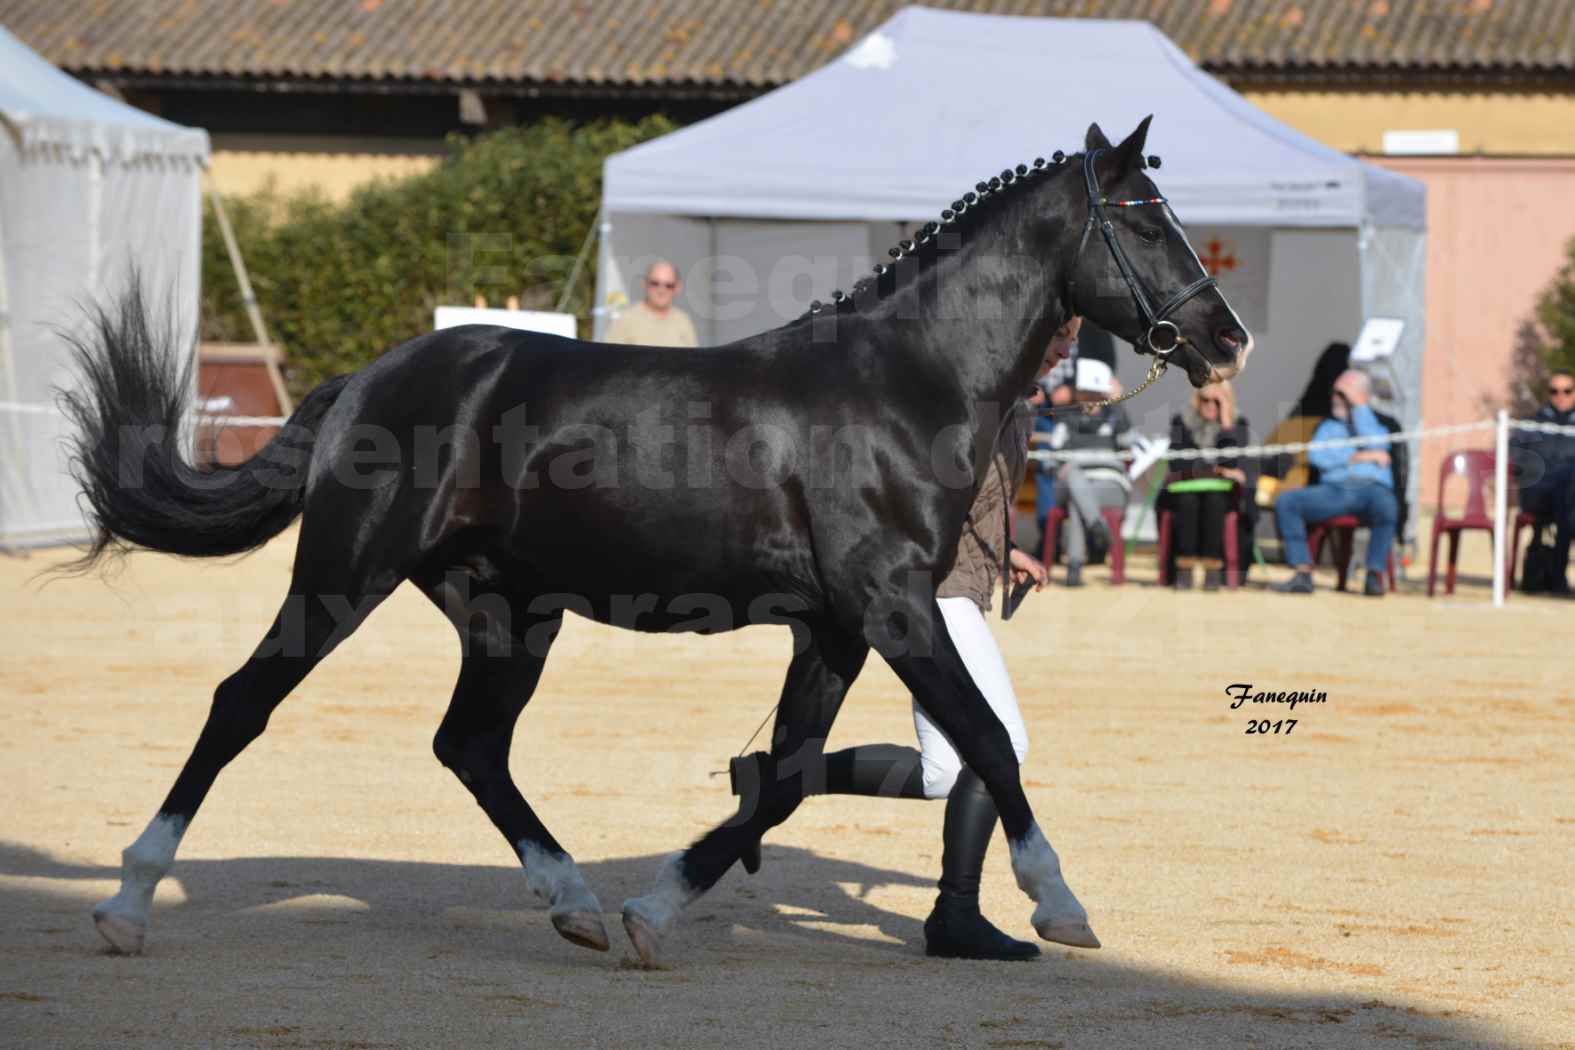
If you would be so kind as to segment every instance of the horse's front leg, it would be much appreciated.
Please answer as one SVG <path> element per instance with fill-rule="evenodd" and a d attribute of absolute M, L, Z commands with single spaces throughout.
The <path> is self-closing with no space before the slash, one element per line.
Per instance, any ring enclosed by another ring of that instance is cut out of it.
<path fill-rule="evenodd" d="M 1037 904 L 1031 919 L 1037 933 L 1045 940 L 1081 947 L 1098 948 L 1100 943 L 1089 926 L 1086 911 L 1062 878 L 1059 858 L 1038 826 L 1021 785 L 1019 765 L 1008 734 L 968 672 L 934 599 L 910 597 L 893 609 L 894 615 L 872 624 L 870 640 L 909 689 L 925 713 L 949 736 L 963 762 L 981 777 L 998 808 L 1008 839 L 1013 870 L 1019 887 Z"/>
<path fill-rule="evenodd" d="M 867 658 L 868 646 L 861 638 L 829 626 L 811 630 L 809 645 L 792 660 L 779 702 L 771 752 L 773 774 L 760 786 L 757 803 L 705 835 L 687 850 L 668 857 L 661 865 L 652 892 L 625 902 L 622 921 L 643 963 L 649 967 L 660 963 L 664 943 L 682 908 L 711 888 L 734 863 L 771 828 L 788 819 L 809 791 L 805 779 L 820 769 L 825 740 L 844 699 Z"/>

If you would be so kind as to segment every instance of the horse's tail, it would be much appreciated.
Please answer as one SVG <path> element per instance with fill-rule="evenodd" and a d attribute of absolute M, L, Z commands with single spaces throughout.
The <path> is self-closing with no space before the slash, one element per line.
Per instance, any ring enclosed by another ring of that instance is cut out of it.
<path fill-rule="evenodd" d="M 139 282 L 134 280 L 115 308 L 94 308 L 86 336 L 68 336 L 84 379 L 80 388 L 61 394 L 62 407 L 77 429 L 72 441 L 72 471 L 86 495 L 94 534 L 88 551 L 67 570 L 91 570 L 106 553 L 122 554 L 138 547 L 192 557 L 226 556 L 251 551 L 284 530 L 301 512 L 315 431 L 350 377 L 335 377 L 318 386 L 300 404 L 277 435 L 252 458 L 236 466 L 195 467 L 184 454 L 196 355 L 180 352 L 179 342 L 152 330 Z"/>

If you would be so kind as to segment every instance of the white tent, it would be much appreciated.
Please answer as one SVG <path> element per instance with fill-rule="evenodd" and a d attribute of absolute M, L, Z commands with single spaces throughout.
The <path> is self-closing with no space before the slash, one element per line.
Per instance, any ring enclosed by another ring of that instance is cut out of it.
<path fill-rule="evenodd" d="M 207 133 L 178 126 L 118 102 L 52 67 L 5 30 L 0 28 L 0 546 L 17 546 L 71 538 L 84 532 L 74 483 L 64 469 L 64 421 L 55 409 L 55 389 L 71 383 L 70 357 L 57 330 L 82 324 L 81 305 L 106 301 L 120 291 L 133 264 L 141 270 L 155 309 L 173 308 L 182 338 L 194 336 L 200 272 L 201 195 L 199 177 L 210 153 Z"/>
<path fill-rule="evenodd" d="M 1259 342 L 1256 356 L 1238 383 L 1239 403 L 1261 437 L 1299 395 L 1318 354 L 1329 341 L 1353 342 L 1366 317 L 1403 318 L 1405 335 L 1390 362 L 1395 397 L 1385 406 L 1410 426 L 1420 421 L 1423 326 L 1424 186 L 1338 152 L 1270 118 L 1197 67 L 1149 22 L 977 15 L 908 7 L 828 66 L 748 104 L 608 158 L 605 171 L 597 324 L 599 335 L 623 303 L 639 296 L 639 277 L 652 257 L 671 258 L 685 274 L 684 299 L 703 341 L 724 342 L 781 324 L 861 275 L 916 222 L 927 221 L 981 179 L 1055 150 L 1078 151 L 1091 121 L 1117 142 L 1152 112 L 1148 149 L 1163 159 L 1154 179 L 1171 200 L 1196 247 Z M 1161 434 L 1190 391 L 1180 379 L 1167 379 L 1161 390 L 1130 403 L 1137 426 Z M 1128 389 L 1140 380 L 1148 360 L 1121 352 L 1121 377 Z"/>

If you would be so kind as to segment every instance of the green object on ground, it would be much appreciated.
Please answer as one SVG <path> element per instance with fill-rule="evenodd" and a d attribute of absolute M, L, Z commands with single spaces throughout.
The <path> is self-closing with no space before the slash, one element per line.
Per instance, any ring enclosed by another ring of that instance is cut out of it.
<path fill-rule="evenodd" d="M 1232 488 L 1234 483 L 1228 479 L 1222 478 L 1200 478 L 1177 481 L 1166 486 L 1166 491 L 1174 493 L 1184 493 L 1228 491 Z"/>

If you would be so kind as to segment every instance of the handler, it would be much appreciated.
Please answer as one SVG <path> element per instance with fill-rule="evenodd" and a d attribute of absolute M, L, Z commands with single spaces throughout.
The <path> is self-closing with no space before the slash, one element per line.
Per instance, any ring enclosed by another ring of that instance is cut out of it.
<path fill-rule="evenodd" d="M 1029 960 L 1041 954 L 1037 945 L 1009 937 L 982 916 L 978 902 L 983 861 L 999 818 L 995 804 L 980 777 L 963 764 L 953 744 L 914 701 L 913 714 L 919 749 L 892 744 L 863 745 L 824 755 L 820 776 L 804 776 L 805 793 L 948 800 L 943 823 L 943 854 L 938 899 L 924 926 L 928 956 L 996 960 Z M 973 680 L 1008 733 L 1019 764 L 1029 751 L 1027 733 L 1004 661 L 984 617 L 1003 563 L 1001 552 L 1008 543 L 1007 517 L 1025 469 L 1033 416 L 1019 403 L 1004 428 L 965 524 L 954 565 L 937 590 L 937 600 L 949 634 Z M 1014 584 L 1033 580 L 1037 591 L 1048 579 L 1044 565 L 1022 549 L 1009 550 Z M 1076 316 L 1053 335 L 1042 373 L 1068 354 L 1082 322 Z M 734 760 L 734 786 L 759 784 L 762 752 Z M 753 770 L 741 773 L 739 766 L 755 765 Z M 753 801 L 745 798 L 741 812 Z"/>

